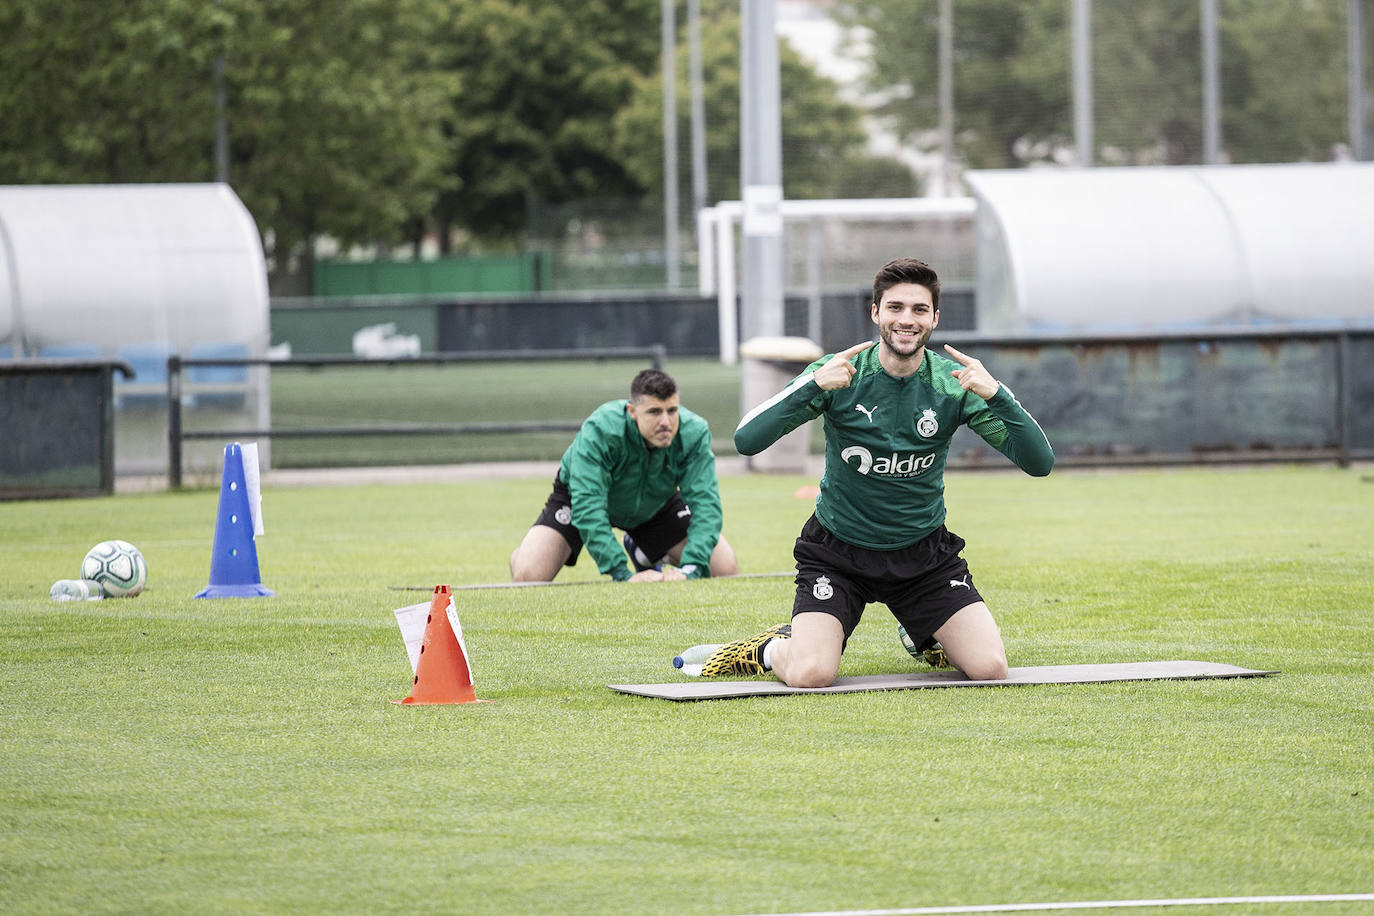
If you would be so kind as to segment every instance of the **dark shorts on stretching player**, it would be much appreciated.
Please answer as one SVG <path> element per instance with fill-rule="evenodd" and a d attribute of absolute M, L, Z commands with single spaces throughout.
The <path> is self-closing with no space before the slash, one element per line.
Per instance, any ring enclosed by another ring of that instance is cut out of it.
<path fill-rule="evenodd" d="M 843 626 L 846 643 L 869 603 L 884 603 L 919 646 L 961 608 L 982 600 L 972 581 L 970 570 L 960 554 L 966 542 L 943 526 L 911 546 L 890 551 L 874 550 L 847 544 L 828 531 L 813 515 L 805 524 L 794 548 L 797 570 L 793 615 L 805 612 L 823 612 L 837 618 Z"/>
<path fill-rule="evenodd" d="M 643 553 L 656 561 L 665 556 L 671 548 L 686 539 L 691 514 L 680 493 L 676 493 L 646 522 L 626 530 Z M 572 549 L 565 566 L 575 566 L 583 546 L 583 539 L 571 520 L 571 494 L 567 485 L 555 476 L 552 492 L 534 524 L 557 530 Z"/>

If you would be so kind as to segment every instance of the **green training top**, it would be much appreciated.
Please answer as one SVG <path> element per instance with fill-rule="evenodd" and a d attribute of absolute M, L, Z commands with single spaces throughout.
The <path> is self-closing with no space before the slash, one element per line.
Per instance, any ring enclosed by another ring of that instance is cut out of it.
<path fill-rule="evenodd" d="M 722 515 L 709 427 L 704 419 L 685 408 L 679 408 L 679 431 L 668 448 L 650 448 L 626 409 L 627 399 L 603 403 L 586 420 L 562 458 L 558 477 L 570 488 L 572 519 L 599 571 L 621 582 L 632 575 L 624 550 L 611 528 L 630 529 L 647 521 L 679 490 L 691 513 L 680 569 L 690 578 L 709 577 L 710 558 L 721 533 Z"/>
<path fill-rule="evenodd" d="M 744 416 L 733 438 L 739 453 L 753 456 L 802 424 L 823 414 L 826 445 L 825 470 L 815 511 L 820 524 L 844 541 L 868 549 L 887 550 L 913 545 L 944 523 L 943 474 L 950 441 L 959 426 L 965 424 L 1030 475 L 1047 476 L 1054 463 L 1054 454 L 1041 428 L 1003 385 L 989 401 L 963 389 L 950 372 L 961 365 L 927 349 L 917 373 L 905 378 L 894 378 L 881 367 L 876 344 L 852 359 L 857 370 L 849 387 L 824 392 L 814 380 L 814 372 L 832 356 L 817 360 L 783 390 Z"/>

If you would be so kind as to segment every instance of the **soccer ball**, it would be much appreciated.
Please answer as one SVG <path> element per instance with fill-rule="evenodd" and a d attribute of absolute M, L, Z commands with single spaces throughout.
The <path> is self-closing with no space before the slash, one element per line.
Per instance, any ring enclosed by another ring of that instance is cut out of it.
<path fill-rule="evenodd" d="M 132 597 L 138 595 L 146 584 L 148 572 L 146 561 L 137 547 L 123 540 L 107 540 L 98 544 L 89 551 L 82 562 L 81 572 L 82 578 L 100 582 L 108 597 Z"/>
<path fill-rule="evenodd" d="M 903 626 L 899 623 L 898 628 L 899 639 L 904 648 L 913 658 L 924 661 L 936 669 L 947 669 L 953 667 L 946 652 L 939 642 L 931 638 L 923 642 L 922 646 L 918 646 Z"/>
<path fill-rule="evenodd" d="M 917 648 L 914 641 L 902 625 L 898 623 L 898 634 L 900 642 L 907 652 L 914 658 L 921 660 L 924 658 L 921 650 Z"/>

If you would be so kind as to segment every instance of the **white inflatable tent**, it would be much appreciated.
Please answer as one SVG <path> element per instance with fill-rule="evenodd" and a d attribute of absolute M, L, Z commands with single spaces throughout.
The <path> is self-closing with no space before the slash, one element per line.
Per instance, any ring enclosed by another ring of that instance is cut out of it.
<path fill-rule="evenodd" d="M 116 357 L 128 361 L 138 373 L 133 381 L 116 380 L 115 474 L 159 474 L 167 470 L 166 356 L 263 357 L 270 338 L 268 291 L 262 241 L 253 218 L 230 187 L 223 184 L 130 184 L 61 186 L 0 186 L 0 357 Z M 219 411 L 214 425 L 267 427 L 269 406 L 266 369 L 208 368 L 187 372 L 186 408 Z M 208 443 L 185 451 L 187 468 L 208 473 L 218 467 L 223 443 Z M 197 380 L 216 393 L 196 400 Z"/>
<path fill-rule="evenodd" d="M 1332 163 L 1239 166 L 1005 170 L 972 172 L 965 176 L 977 199 L 977 295 L 980 332 L 1079 330 L 1148 331 L 1228 324 L 1299 324 L 1364 321 L 1374 318 L 1374 163 Z"/>

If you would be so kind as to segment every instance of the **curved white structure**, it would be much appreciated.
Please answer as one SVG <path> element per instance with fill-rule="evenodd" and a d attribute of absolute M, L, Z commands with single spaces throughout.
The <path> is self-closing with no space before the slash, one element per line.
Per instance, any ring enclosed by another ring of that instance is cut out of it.
<path fill-rule="evenodd" d="M 270 341 L 269 295 L 263 245 L 254 220 L 232 189 L 226 184 L 129 184 L 125 185 L 0 186 L 0 357 L 120 357 L 136 370 L 136 379 L 115 378 L 115 473 L 165 473 L 168 461 L 167 357 L 263 357 Z M 264 428 L 271 412 L 266 367 L 189 367 L 182 402 L 188 411 L 213 407 L 220 423 Z M 218 468 L 222 442 L 190 445 L 183 454 L 190 470 L 211 473 Z M 264 464 L 269 461 L 268 443 L 261 444 Z"/>
<path fill-rule="evenodd" d="M 1374 318 L 1374 163 L 1334 163 L 1238 166 L 1004 170 L 967 173 L 966 178 L 977 199 L 979 328 L 985 331 L 1092 328 L 1140 330 L 1231 323 L 1346 321 Z"/>
<path fill-rule="evenodd" d="M 268 343 L 269 300 L 262 242 L 253 219 L 231 188 L 224 184 L 134 185 L 0 186 L 0 350 L 11 356 L 36 356 L 53 349 L 96 346 L 107 356 L 129 346 L 155 345 L 171 352 L 187 352 L 196 345 L 238 342 L 259 353 Z"/>

